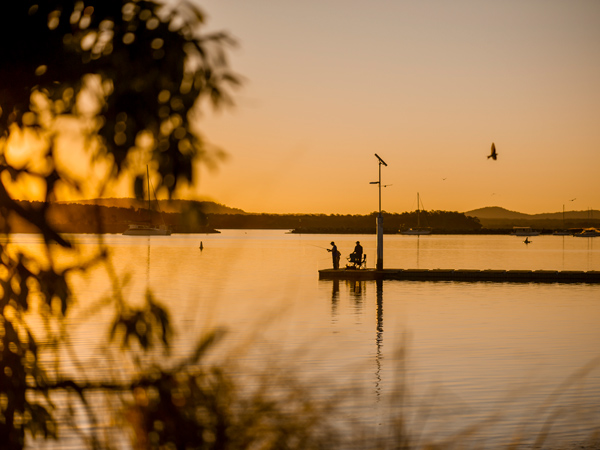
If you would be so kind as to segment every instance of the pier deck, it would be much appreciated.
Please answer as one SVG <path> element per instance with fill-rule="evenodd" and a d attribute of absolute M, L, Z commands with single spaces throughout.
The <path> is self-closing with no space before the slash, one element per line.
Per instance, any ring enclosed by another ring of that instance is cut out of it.
<path fill-rule="evenodd" d="M 385 269 L 381 270 L 371 269 L 321 269 L 319 273 L 319 279 L 344 280 L 400 280 L 423 281 L 456 281 L 475 282 L 479 281 L 490 282 L 538 282 L 561 283 L 600 283 L 600 271 L 563 271 L 541 270 L 479 270 L 457 269 Z"/>

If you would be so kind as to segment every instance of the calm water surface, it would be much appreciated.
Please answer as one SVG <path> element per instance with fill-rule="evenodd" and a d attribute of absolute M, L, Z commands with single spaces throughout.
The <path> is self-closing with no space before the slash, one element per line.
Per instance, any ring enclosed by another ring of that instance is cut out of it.
<path fill-rule="evenodd" d="M 291 368 L 299 378 L 311 384 L 318 395 L 339 395 L 346 413 L 385 431 L 385 417 L 397 412 L 387 401 L 401 381 L 405 381 L 410 395 L 403 405 L 417 427 L 423 427 L 426 435 L 436 440 L 464 427 L 493 417 L 474 438 L 493 446 L 521 433 L 528 435 L 539 430 L 548 414 L 561 406 L 564 413 L 556 421 L 551 438 L 558 440 L 578 440 L 597 428 L 600 421 L 600 367 L 596 364 L 587 374 L 565 384 L 569 377 L 600 355 L 600 285 L 572 284 L 423 282 L 392 281 L 376 282 L 319 281 L 317 270 L 330 267 L 329 243 L 333 238 L 345 259 L 358 239 L 363 244 L 369 267 L 375 266 L 375 236 L 294 235 L 278 230 L 227 230 L 215 235 L 175 235 L 168 237 L 105 236 L 117 274 L 130 277 L 123 291 L 128 299 L 141 302 L 148 286 L 162 303 L 170 308 L 178 332 L 174 355 L 185 355 L 204 331 L 222 325 L 229 330 L 223 345 L 223 353 L 252 342 L 234 354 L 249 371 L 275 365 Z M 551 236 L 533 237 L 530 246 L 515 236 L 384 236 L 384 267 L 394 268 L 600 270 L 600 239 Z M 97 356 L 112 315 L 101 312 L 91 320 L 82 318 L 81 312 L 112 292 L 106 270 L 100 268 L 72 278 L 79 307 L 71 319 L 77 352 L 90 370 L 101 370 L 107 363 Z M 95 236 L 70 235 L 86 254 L 98 244 Z M 11 240 L 24 248 L 34 248 L 39 242 L 35 236 L 17 235 Z M 406 357 L 398 358 L 399 349 L 407 349 Z"/>

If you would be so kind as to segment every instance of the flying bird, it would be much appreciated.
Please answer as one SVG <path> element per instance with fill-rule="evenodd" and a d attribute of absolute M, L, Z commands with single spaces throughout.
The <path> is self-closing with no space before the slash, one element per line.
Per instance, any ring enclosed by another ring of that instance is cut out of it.
<path fill-rule="evenodd" d="M 491 148 L 491 154 L 487 156 L 488 160 L 490 157 L 494 160 L 497 160 L 497 154 L 496 150 L 495 145 L 496 144 L 492 143 Z"/>

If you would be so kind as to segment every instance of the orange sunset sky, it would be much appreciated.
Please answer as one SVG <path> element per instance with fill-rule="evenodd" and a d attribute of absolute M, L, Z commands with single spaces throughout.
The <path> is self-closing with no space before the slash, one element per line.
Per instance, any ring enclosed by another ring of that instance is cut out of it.
<path fill-rule="evenodd" d="M 495 205 L 522 212 L 537 213 L 600 208 L 600 0 L 459 0 L 455 1 L 347 0 L 206 0 L 198 3 L 207 14 L 207 31 L 228 30 L 240 44 L 228 54 L 232 69 L 243 77 L 243 87 L 235 92 L 235 108 L 215 113 L 206 108 L 199 126 L 207 140 L 230 154 L 214 173 L 201 166 L 197 185 L 177 195 L 186 198 L 206 198 L 250 212 L 365 214 L 378 210 L 378 186 L 368 184 L 378 178 L 377 152 L 389 165 L 382 168 L 382 209 L 393 213 L 414 210 L 418 191 L 426 209 L 463 211 Z M 498 161 L 487 159 L 493 141 L 498 151 Z M 132 193 L 114 189 L 105 196 L 126 196 Z"/>
<path fill-rule="evenodd" d="M 578 209 L 600 208 L 600 2 L 540 0 L 394 1 L 327 0 L 275 1 L 204 0 L 209 28 L 228 30 L 239 40 L 239 47 L 230 55 L 233 68 L 247 79 L 233 110 L 207 117 L 202 126 L 209 141 L 226 149 L 231 157 L 216 174 L 203 172 L 198 191 L 226 204 L 254 212 L 367 213 L 378 209 L 378 187 L 368 183 L 378 177 L 377 152 L 389 165 L 382 170 L 383 193 L 382 208 L 393 213 L 416 209 L 417 191 L 427 209 L 464 211 L 490 205 L 531 213 Z M 492 141 L 497 146 L 498 161 L 487 159 Z"/>

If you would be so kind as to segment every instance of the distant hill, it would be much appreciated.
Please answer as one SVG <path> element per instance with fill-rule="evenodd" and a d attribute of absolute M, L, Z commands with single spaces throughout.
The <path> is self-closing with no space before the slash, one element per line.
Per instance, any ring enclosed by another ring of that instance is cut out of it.
<path fill-rule="evenodd" d="M 562 212 L 531 214 L 522 213 L 508 210 L 504 208 L 496 206 L 491 207 L 486 207 L 473 210 L 463 213 L 469 216 L 471 216 L 486 220 L 562 220 L 563 216 Z M 581 220 L 590 219 L 600 219 L 600 211 L 596 210 L 584 210 L 582 211 L 565 211 L 565 219 L 577 219 Z"/>
<path fill-rule="evenodd" d="M 504 208 L 496 206 L 486 207 L 473 210 L 464 213 L 465 215 L 479 218 L 480 219 L 527 219 L 531 217 L 530 215 L 513 211 L 508 210 Z"/>
<path fill-rule="evenodd" d="M 246 214 L 243 210 L 236 208 L 232 208 L 215 202 L 207 201 L 183 200 L 174 199 L 170 200 L 159 200 L 159 205 L 162 212 L 171 213 L 176 213 L 188 210 L 199 210 L 206 214 Z M 62 204 L 72 203 L 88 205 L 91 204 L 110 207 L 127 208 L 147 208 L 147 202 L 133 198 L 101 198 L 97 199 L 92 199 L 80 200 L 73 202 L 58 202 Z"/>
<path fill-rule="evenodd" d="M 537 229 L 560 229 L 567 228 L 597 227 L 600 223 L 600 211 L 596 210 L 572 211 L 565 211 L 564 216 L 562 211 L 553 213 L 530 214 L 520 213 L 495 206 L 493 207 L 487 207 L 469 211 L 464 213 L 467 216 L 477 217 L 485 228 L 494 229 L 502 228 L 507 229 L 516 226 L 530 226 Z"/>

